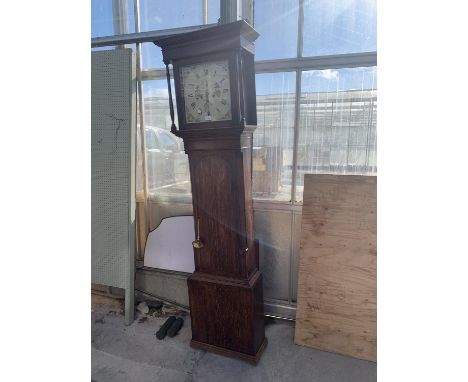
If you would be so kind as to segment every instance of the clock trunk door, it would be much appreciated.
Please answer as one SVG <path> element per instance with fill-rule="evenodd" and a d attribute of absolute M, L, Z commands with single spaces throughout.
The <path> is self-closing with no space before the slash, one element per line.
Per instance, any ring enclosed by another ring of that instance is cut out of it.
<path fill-rule="evenodd" d="M 242 199 L 243 182 L 239 178 L 242 161 L 241 153 L 228 150 L 224 151 L 200 152 L 189 153 L 190 161 L 195 223 L 199 218 L 199 230 L 200 238 L 204 244 L 203 248 L 195 250 L 195 265 L 197 271 L 227 276 L 236 277 L 245 275 L 245 259 L 241 252 L 243 246 L 245 234 L 242 222 Z"/>

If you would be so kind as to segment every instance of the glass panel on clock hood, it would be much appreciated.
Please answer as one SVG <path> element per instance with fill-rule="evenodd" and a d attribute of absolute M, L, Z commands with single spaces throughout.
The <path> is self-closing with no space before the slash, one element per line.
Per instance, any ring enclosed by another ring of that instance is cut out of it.
<path fill-rule="evenodd" d="M 196 123 L 232 120 L 229 71 L 229 65 L 227 60 L 220 61 L 200 63 L 181 67 L 180 73 L 182 93 L 185 105 L 185 117 L 187 123 Z"/>

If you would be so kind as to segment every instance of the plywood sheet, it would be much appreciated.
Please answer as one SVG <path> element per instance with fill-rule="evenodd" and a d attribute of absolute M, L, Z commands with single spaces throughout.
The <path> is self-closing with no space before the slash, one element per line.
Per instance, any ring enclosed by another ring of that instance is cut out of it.
<path fill-rule="evenodd" d="M 343 354 L 366 360 L 376 361 L 376 184 L 376 177 L 359 176 L 313 175 L 305 175 L 300 257 L 299 262 L 298 295 L 295 336 L 295 343 L 319 349 Z"/>

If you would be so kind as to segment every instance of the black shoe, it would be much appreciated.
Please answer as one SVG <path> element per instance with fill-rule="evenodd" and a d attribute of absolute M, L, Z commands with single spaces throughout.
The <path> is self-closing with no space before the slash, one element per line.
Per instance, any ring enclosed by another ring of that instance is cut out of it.
<path fill-rule="evenodd" d="M 167 334 L 169 337 L 174 337 L 179 331 L 183 325 L 184 321 L 183 319 L 179 317 L 179 318 L 176 319 L 171 326 L 168 331 Z"/>
<path fill-rule="evenodd" d="M 176 320 L 175 316 L 170 316 L 166 321 L 156 333 L 156 337 L 160 340 L 162 340 L 166 335 L 169 329 L 173 324 Z"/>

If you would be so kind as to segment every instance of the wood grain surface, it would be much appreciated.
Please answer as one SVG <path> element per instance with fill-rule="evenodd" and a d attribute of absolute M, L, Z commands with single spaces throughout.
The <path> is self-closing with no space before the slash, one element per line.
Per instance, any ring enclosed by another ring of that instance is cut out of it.
<path fill-rule="evenodd" d="M 136 234 L 137 242 L 137 250 L 136 259 L 143 261 L 144 257 L 145 248 L 148 234 L 148 228 L 146 222 L 145 210 L 145 206 L 144 199 L 140 201 L 138 198 L 138 194 L 137 192 L 136 213 L 137 218 L 136 223 L 137 236 Z"/>
<path fill-rule="evenodd" d="M 304 196 L 298 286 L 298 297 L 296 318 L 295 343 L 298 344 L 367 360 L 376 361 L 376 266 L 377 259 L 376 244 L 376 177 L 333 175 L 305 175 L 304 186 Z"/>

